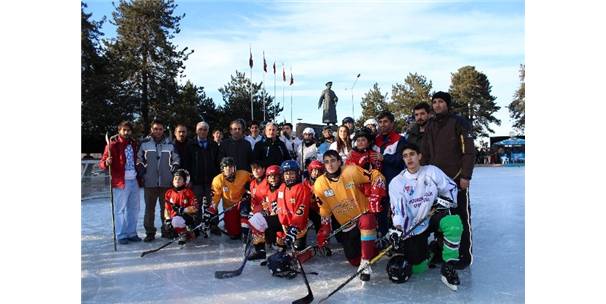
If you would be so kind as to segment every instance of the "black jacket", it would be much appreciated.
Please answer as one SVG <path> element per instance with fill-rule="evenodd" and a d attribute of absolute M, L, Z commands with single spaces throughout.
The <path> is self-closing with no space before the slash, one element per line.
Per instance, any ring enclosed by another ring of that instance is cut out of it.
<path fill-rule="evenodd" d="M 263 139 L 255 144 L 255 147 L 253 153 L 255 161 L 256 160 L 262 165 L 266 168 L 271 165 L 276 165 L 280 166 L 283 161 L 291 159 L 289 152 L 286 147 L 284 143 L 279 139 L 275 137 L 273 141 L 267 138 L 263 138 Z"/>
<path fill-rule="evenodd" d="M 224 157 L 230 157 L 234 158 L 236 165 L 237 170 L 251 171 L 250 164 L 252 157 L 252 151 L 250 142 L 242 138 L 238 140 L 234 140 L 231 138 L 227 138 L 222 141 L 219 149 L 220 153 L 219 162 Z"/>
<path fill-rule="evenodd" d="M 194 185 L 211 185 L 213 178 L 220 173 L 219 164 L 220 160 L 219 155 L 219 146 L 212 140 L 208 139 L 206 149 L 201 148 L 197 141 L 197 137 L 190 141 L 189 140 L 186 151 L 187 157 L 186 168 L 190 174 L 190 182 Z"/>
<path fill-rule="evenodd" d="M 447 175 L 457 182 L 461 177 L 470 180 L 472 176 L 475 160 L 475 149 L 473 140 L 471 124 L 464 118 L 456 114 L 448 113 L 446 116 L 438 115 L 428 121 L 421 150 L 423 155 L 420 163 L 434 165 L 441 169 Z"/>

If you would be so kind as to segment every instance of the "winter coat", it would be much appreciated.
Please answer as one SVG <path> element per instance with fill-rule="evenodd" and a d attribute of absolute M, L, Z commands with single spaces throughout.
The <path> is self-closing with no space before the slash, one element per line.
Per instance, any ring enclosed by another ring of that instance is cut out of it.
<path fill-rule="evenodd" d="M 406 167 L 402 158 L 402 153 L 404 146 L 407 142 L 406 139 L 395 131 L 392 131 L 386 135 L 380 134 L 376 136 L 375 144 L 383 155 L 383 168 L 381 171 L 389 185 L 390 180 L 402 171 Z"/>
<path fill-rule="evenodd" d="M 220 145 L 219 151 L 220 151 L 219 161 L 224 157 L 230 157 L 234 158 L 236 165 L 237 170 L 242 170 L 251 171 L 250 164 L 252 160 L 252 151 L 251 146 L 249 142 L 243 138 L 236 140 L 232 138 L 227 138 L 222 141 Z"/>
<path fill-rule="evenodd" d="M 322 119 L 323 123 L 333 123 L 333 124 L 337 122 L 336 107 L 336 102 L 338 101 L 338 97 L 336 95 L 333 90 L 327 88 L 327 89 L 323 90 L 322 94 L 319 100 L 318 108 L 322 106 L 323 112 Z"/>
<path fill-rule="evenodd" d="M 111 168 L 111 184 L 112 188 L 124 189 L 125 185 L 125 177 L 126 155 L 126 149 L 128 145 L 131 145 L 133 152 L 133 163 L 136 163 L 136 156 L 139 149 L 139 143 L 134 139 L 127 139 L 117 135 L 115 135 L 110 138 L 109 146 L 106 144 L 103 155 L 99 163 L 99 167 L 103 170 L 107 170 L 106 161 L 111 152 L 112 161 Z"/>
<path fill-rule="evenodd" d="M 290 154 L 284 143 L 280 140 L 276 138 L 273 140 L 266 138 L 262 139 L 264 140 L 258 142 L 255 146 L 253 153 L 254 159 L 261 163 L 262 166 L 266 168 L 271 165 L 276 165 L 280 166 L 283 161 L 291 159 Z"/>
<path fill-rule="evenodd" d="M 420 126 L 416 124 L 414 124 L 407 133 L 406 140 L 409 142 L 414 144 L 420 148 L 421 148 L 422 144 L 423 137 L 425 133 L 420 131 Z"/>
<path fill-rule="evenodd" d="M 148 136 L 142 140 L 140 149 L 137 154 L 137 165 L 142 164 L 145 169 L 144 178 L 144 187 L 148 188 L 155 187 L 162 187 L 166 188 L 171 187 L 172 183 L 173 174 L 180 166 L 180 158 L 175 148 L 170 139 L 163 137 L 158 143 L 150 136 Z"/>
<path fill-rule="evenodd" d="M 475 149 L 474 145 L 471 125 L 467 119 L 455 114 L 449 113 L 446 115 L 437 115 L 429 120 L 425 129 L 424 141 L 421 150 L 423 156 L 421 162 L 423 165 L 428 164 L 434 165 L 441 169 L 450 178 L 457 181 L 461 178 L 471 180 L 475 159 Z"/>
<path fill-rule="evenodd" d="M 219 147 L 216 142 L 208 139 L 206 149 L 199 146 L 197 137 L 188 143 L 187 150 L 187 155 L 188 163 L 186 167 L 190 174 L 190 181 L 192 185 L 205 185 L 210 186 L 214 177 L 220 173 L 220 168 Z"/>

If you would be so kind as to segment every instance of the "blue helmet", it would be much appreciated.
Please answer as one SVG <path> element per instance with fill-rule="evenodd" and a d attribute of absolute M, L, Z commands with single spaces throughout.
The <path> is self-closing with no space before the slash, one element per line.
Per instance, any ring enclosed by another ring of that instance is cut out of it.
<path fill-rule="evenodd" d="M 285 160 L 281 165 L 281 171 L 284 172 L 294 170 L 298 172 L 300 171 L 300 168 L 298 162 L 294 160 Z"/>

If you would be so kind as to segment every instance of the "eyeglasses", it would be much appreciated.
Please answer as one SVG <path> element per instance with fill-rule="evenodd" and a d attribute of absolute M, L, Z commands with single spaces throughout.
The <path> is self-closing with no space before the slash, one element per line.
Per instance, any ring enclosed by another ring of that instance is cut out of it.
<path fill-rule="evenodd" d="M 336 159 L 326 159 L 328 160 L 324 160 L 323 163 L 326 164 L 335 163 L 339 161 Z"/>

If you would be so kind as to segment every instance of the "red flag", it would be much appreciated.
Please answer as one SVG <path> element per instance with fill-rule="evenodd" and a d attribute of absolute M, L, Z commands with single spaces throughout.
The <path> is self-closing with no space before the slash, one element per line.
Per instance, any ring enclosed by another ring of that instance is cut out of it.
<path fill-rule="evenodd" d="M 291 71 L 290 77 L 290 81 L 289 85 L 293 85 L 294 81 L 294 79 Z"/>
<path fill-rule="evenodd" d="M 253 61 L 252 52 L 250 48 L 249 47 L 250 52 L 249 63 L 250 68 L 252 69 L 253 65 Z"/>
<path fill-rule="evenodd" d="M 263 52 L 263 66 L 264 72 L 267 72 L 267 65 L 266 60 L 264 54 L 264 50 Z"/>
<path fill-rule="evenodd" d="M 283 81 L 286 82 L 286 76 L 284 66 L 283 67 L 283 76 L 282 74 L 283 78 Z"/>
<path fill-rule="evenodd" d="M 273 72 L 275 76 L 276 73 L 276 65 L 274 61 L 273 66 Z"/>

